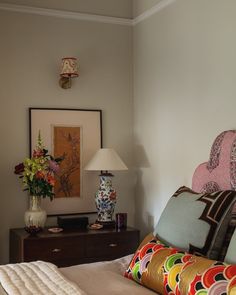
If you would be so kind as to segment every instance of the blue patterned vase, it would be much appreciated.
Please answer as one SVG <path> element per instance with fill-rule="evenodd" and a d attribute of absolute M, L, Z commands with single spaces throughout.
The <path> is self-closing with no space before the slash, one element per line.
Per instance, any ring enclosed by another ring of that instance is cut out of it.
<path fill-rule="evenodd" d="M 98 213 L 98 217 L 97 221 L 104 222 L 111 222 L 116 202 L 116 192 L 112 187 L 112 182 L 111 177 L 114 176 L 110 174 L 108 175 L 100 175 L 100 187 L 95 196 L 95 202 Z"/>

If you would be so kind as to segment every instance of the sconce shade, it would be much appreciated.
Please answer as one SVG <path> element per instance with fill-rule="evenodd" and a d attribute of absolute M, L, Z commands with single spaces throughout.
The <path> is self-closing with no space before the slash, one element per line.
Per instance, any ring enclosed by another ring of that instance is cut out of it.
<path fill-rule="evenodd" d="M 114 149 L 108 148 L 100 148 L 95 154 L 89 162 L 85 167 L 84 169 L 86 170 L 99 171 L 107 171 L 124 170 L 128 170 L 127 166 L 124 163 Z"/>
<path fill-rule="evenodd" d="M 73 77 L 77 77 L 79 76 L 78 72 L 77 59 L 73 57 L 65 57 L 67 58 L 62 58 L 61 72 L 60 75 L 62 77 L 69 78 Z"/>

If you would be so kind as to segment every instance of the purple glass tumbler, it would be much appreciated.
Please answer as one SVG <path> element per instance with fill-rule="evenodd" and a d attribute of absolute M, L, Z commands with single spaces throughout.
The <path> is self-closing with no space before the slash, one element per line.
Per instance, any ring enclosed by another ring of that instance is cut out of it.
<path fill-rule="evenodd" d="M 123 229 L 127 228 L 127 213 L 116 213 L 116 228 L 119 229 Z"/>

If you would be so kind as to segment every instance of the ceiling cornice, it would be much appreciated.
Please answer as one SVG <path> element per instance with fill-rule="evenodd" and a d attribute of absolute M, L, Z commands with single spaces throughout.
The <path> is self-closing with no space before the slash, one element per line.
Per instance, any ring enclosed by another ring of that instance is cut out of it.
<path fill-rule="evenodd" d="M 133 22 L 133 20 L 131 19 L 106 16 L 102 16 L 98 15 L 90 14 L 60 10 L 41 8 L 22 5 L 8 4 L 4 3 L 0 3 L 0 10 L 3 10 L 15 12 L 19 12 L 39 15 L 46 16 L 58 17 L 63 18 L 77 20 L 89 21 L 107 23 L 115 24 L 120 25 L 126 25 L 131 26 Z"/>
<path fill-rule="evenodd" d="M 163 9 L 167 6 L 178 0 L 163 0 L 159 2 L 159 3 L 155 5 L 151 8 L 147 10 L 146 11 L 135 18 L 133 20 L 133 24 L 134 26 L 139 23 L 157 13 Z"/>
<path fill-rule="evenodd" d="M 167 6 L 178 0 L 163 0 L 140 15 L 133 19 L 113 17 L 82 13 L 62 10 L 50 9 L 34 7 L 23 5 L 19 5 L 4 3 L 0 3 L 0 10 L 4 10 L 8 11 L 17 12 L 47 16 L 58 17 L 68 19 L 97 22 L 129 26 L 134 26 L 158 12 Z"/>

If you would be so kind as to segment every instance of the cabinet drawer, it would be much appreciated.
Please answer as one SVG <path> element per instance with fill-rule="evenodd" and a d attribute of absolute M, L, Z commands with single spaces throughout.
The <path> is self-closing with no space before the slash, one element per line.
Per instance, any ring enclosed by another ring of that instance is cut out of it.
<path fill-rule="evenodd" d="M 26 239 L 24 242 L 24 260 L 26 261 L 41 260 L 48 261 L 52 262 L 59 261 L 71 260 L 80 258 L 84 256 L 84 242 L 82 239 L 71 237 L 66 237 L 62 238 L 32 239 Z"/>
<path fill-rule="evenodd" d="M 112 258 L 111 259 L 123 256 L 129 254 L 133 253 L 136 249 L 139 241 L 139 237 L 138 232 L 133 232 L 128 234 L 125 232 L 117 232 L 117 233 L 98 235 L 91 235 L 86 237 L 86 256 L 89 257 L 99 258 L 106 257 L 106 259 Z"/>
<path fill-rule="evenodd" d="M 96 230 L 65 230 L 61 233 L 57 234 L 48 233 L 47 227 L 35 237 L 29 236 L 23 228 L 10 230 L 10 263 L 16 263 L 40 260 L 51 262 L 60 267 L 62 267 L 98 261 L 111 260 L 135 252 L 136 249 L 139 243 L 139 231 L 136 229 L 128 227 L 127 229 L 116 230 L 115 228 Z"/>

